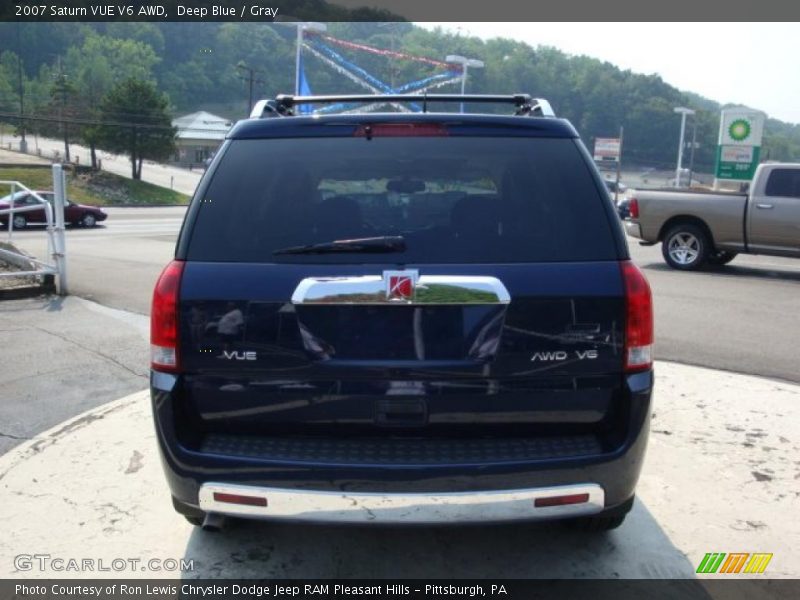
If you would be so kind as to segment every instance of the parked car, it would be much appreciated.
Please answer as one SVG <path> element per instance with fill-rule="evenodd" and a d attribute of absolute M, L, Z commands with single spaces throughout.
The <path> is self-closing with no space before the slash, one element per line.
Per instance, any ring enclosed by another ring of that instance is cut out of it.
<path fill-rule="evenodd" d="M 548 103 L 525 96 L 426 96 L 425 103 L 491 101 L 513 105 L 515 116 L 426 112 L 294 116 L 295 97 L 258 102 L 251 118 L 234 125 L 192 198 L 174 255 L 155 285 L 151 316 L 151 395 L 158 445 L 175 509 L 195 525 L 220 529 L 225 517 L 328 522 L 447 523 L 567 519 L 592 531 L 619 527 L 632 505 L 647 441 L 651 410 L 653 321 L 649 284 L 629 256 L 623 232 L 600 175 L 570 122 L 554 117 Z M 316 98 L 312 102 L 375 103 L 379 96 Z M 394 102 L 422 102 L 413 96 L 391 96 Z"/>
<path fill-rule="evenodd" d="M 69 200 L 65 201 L 64 218 L 65 222 L 77 226 L 93 227 L 99 222 L 104 221 L 107 217 L 107 213 L 98 207 L 78 204 Z M 18 230 L 23 229 L 30 223 L 46 223 L 46 215 L 43 207 L 39 210 L 35 210 L 15 213 L 13 218 L 14 228 Z M 18 191 L 13 196 L 13 207 L 41 206 L 42 202 L 34 195 L 26 191 Z M 11 208 L 12 195 L 10 194 L 0 199 L 0 210 Z M 54 193 L 50 191 L 35 191 L 43 199 L 52 204 L 54 197 Z M 0 217 L 0 224 L 6 228 L 8 224 L 8 215 L 3 213 Z"/>
<path fill-rule="evenodd" d="M 641 240 L 643 245 L 662 244 L 662 255 L 669 266 L 681 270 L 696 270 L 707 264 L 725 265 L 741 253 L 747 253 L 800 258 L 800 164 L 763 163 L 757 168 L 747 193 L 732 193 L 671 190 L 669 189 L 637 191 L 630 203 L 630 218 L 624 223 L 628 234 Z"/>

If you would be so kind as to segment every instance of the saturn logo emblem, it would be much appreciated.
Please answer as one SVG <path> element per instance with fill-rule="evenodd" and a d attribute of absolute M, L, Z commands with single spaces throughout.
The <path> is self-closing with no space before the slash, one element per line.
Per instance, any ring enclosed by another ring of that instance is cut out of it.
<path fill-rule="evenodd" d="M 395 271 L 393 272 L 387 271 L 383 273 L 386 284 L 386 299 L 392 300 L 410 301 L 414 299 L 417 275 L 416 271 Z"/>

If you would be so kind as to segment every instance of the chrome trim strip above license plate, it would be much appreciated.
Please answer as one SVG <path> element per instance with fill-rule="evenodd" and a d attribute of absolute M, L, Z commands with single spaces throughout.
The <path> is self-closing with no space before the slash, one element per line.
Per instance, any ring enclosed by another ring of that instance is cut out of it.
<path fill-rule="evenodd" d="M 291 301 L 295 305 L 321 304 L 326 305 L 477 305 L 508 304 L 511 298 L 509 293 L 501 281 L 495 277 L 481 276 L 420 275 L 417 270 L 384 271 L 382 276 L 374 275 L 346 277 L 313 277 L 303 279 L 293 293 Z"/>

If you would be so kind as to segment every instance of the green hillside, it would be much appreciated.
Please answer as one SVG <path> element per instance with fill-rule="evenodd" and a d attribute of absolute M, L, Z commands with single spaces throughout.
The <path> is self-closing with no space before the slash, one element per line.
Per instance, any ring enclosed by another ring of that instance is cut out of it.
<path fill-rule="evenodd" d="M 104 171 L 90 172 L 82 171 L 78 172 L 70 171 L 67 177 L 67 194 L 69 199 L 77 203 L 98 206 L 134 206 L 173 204 L 180 205 L 189 203 L 189 197 L 181 193 L 142 181 L 137 181 Z M 0 180 L 18 181 L 30 189 L 37 190 L 51 190 L 53 186 L 50 167 L 37 168 L 33 167 L 18 168 L 10 167 L 0 167 Z M 11 192 L 9 186 L 0 186 L 0 197 Z"/>

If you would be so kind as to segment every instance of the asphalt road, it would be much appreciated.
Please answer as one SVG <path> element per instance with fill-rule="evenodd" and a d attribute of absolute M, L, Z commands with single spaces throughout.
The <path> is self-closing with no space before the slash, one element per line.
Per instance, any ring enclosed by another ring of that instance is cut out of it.
<path fill-rule="evenodd" d="M 664 263 L 660 246 L 642 247 L 630 237 L 629 244 L 634 261 L 646 272 L 654 294 L 656 333 L 655 357 L 659 359 L 793 381 L 800 382 L 800 352 L 797 340 L 800 329 L 800 260 L 761 256 L 739 256 L 727 266 L 713 270 L 687 273 L 673 270 Z"/>
<path fill-rule="evenodd" d="M 800 330 L 800 260 L 740 255 L 728 266 L 711 271 L 688 273 L 673 271 L 664 264 L 658 247 L 641 247 L 631 238 L 630 247 L 634 259 L 646 272 L 654 292 L 656 320 L 656 358 L 660 359 L 800 382 L 800 354 L 797 347 L 797 335 Z M 148 315 L 152 287 L 162 267 L 172 256 L 175 240 L 185 209 L 180 207 L 158 208 L 111 208 L 105 225 L 92 230 L 70 229 L 67 235 L 70 292 L 105 305 Z M 41 257 L 46 249 L 43 230 L 15 233 L 15 239 L 25 249 Z"/>
<path fill-rule="evenodd" d="M 169 165 L 165 165 L 145 160 L 142 169 L 142 180 L 189 195 L 193 193 L 202 174 L 200 170 L 190 170 Z M 28 150 L 31 155 L 36 155 L 38 150 L 44 158 L 49 159 L 64 157 L 64 141 L 40 137 L 33 137 L 28 140 Z M 98 151 L 98 155 L 103 170 L 125 177 L 131 178 L 131 166 L 130 159 L 126 156 L 113 154 L 103 151 Z M 80 165 L 90 165 L 90 152 L 88 148 L 77 144 L 70 144 L 70 156 L 73 161 L 78 160 Z M 6 138 L 6 143 L 11 143 L 12 149 L 19 150 L 19 140 Z M 18 162 L 26 160 L 20 157 L 19 153 L 15 152 L 8 162 Z"/>

